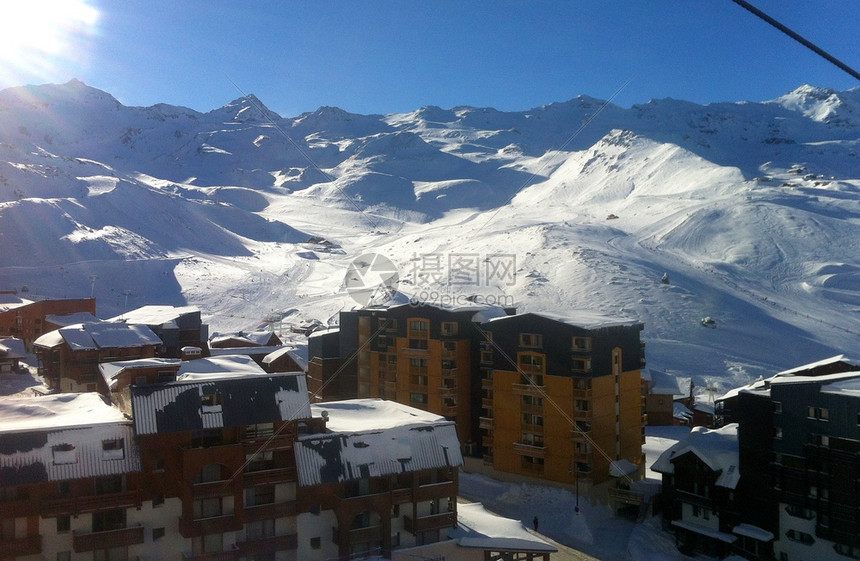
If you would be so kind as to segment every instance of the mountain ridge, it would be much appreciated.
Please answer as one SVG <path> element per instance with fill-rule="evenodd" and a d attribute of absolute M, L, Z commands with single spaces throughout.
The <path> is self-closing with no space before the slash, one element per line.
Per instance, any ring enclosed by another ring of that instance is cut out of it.
<path fill-rule="evenodd" d="M 859 88 L 840 92 L 804 85 L 771 101 L 698 104 L 666 98 L 624 108 L 585 95 L 515 113 L 463 106 L 448 109 L 432 106 L 390 115 L 359 115 L 328 106 L 292 118 L 279 116 L 250 94 L 206 113 L 164 104 L 127 108 L 107 93 L 74 81 L 61 85 L 30 86 L 0 90 L 0 289 L 28 286 L 32 291 L 59 296 L 97 295 L 100 315 L 107 317 L 144 303 L 198 304 L 217 329 L 244 329 L 274 315 L 289 323 L 334 320 L 338 310 L 355 305 L 341 285 L 350 260 L 368 251 L 385 255 L 399 267 L 403 291 L 449 298 L 511 297 L 522 310 L 591 308 L 604 313 L 636 316 L 646 323 L 649 365 L 685 375 L 734 383 L 851 349 L 858 333 L 860 226 Z M 428 285 L 415 270 L 433 255 L 445 260 L 465 254 L 486 262 L 501 254 L 516 256 L 515 280 L 462 286 L 443 275 Z M 717 330 L 699 325 L 704 316 L 715 318 Z"/>

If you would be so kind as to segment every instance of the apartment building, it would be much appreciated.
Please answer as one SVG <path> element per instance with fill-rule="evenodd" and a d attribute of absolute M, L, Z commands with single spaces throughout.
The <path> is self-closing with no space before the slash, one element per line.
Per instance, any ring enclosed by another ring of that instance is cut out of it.
<path fill-rule="evenodd" d="M 31 299 L 23 297 L 15 291 L 0 291 L 0 336 L 13 336 L 23 340 L 27 349 L 31 351 L 33 342 L 42 335 L 55 329 L 48 320 L 52 316 L 63 316 L 73 314 L 86 314 L 94 317 L 96 310 L 96 302 L 94 298 L 82 299 Z"/>
<path fill-rule="evenodd" d="M 643 410 L 640 369 L 644 364 L 643 343 L 639 340 L 642 323 L 575 311 L 569 317 L 545 313 L 527 313 L 494 318 L 481 325 L 482 337 L 479 360 L 481 407 L 479 426 L 484 464 L 496 471 L 576 485 L 584 493 L 601 494 L 595 487 L 614 482 L 628 488 L 631 479 L 641 478 L 643 466 L 642 444 L 644 439 Z"/>
<path fill-rule="evenodd" d="M 162 347 L 162 342 L 148 326 L 106 322 L 73 324 L 42 335 L 32 344 L 39 363 L 39 373 L 51 390 L 65 393 L 99 391 L 101 379 L 99 368 L 100 363 L 156 357 Z"/>
<path fill-rule="evenodd" d="M 404 405 L 377 400 L 326 403 L 311 411 L 304 373 L 264 373 L 249 357 L 215 357 L 185 362 L 157 358 L 102 365 L 101 371 L 111 402 L 97 393 L 62 393 L 30 398 L 0 398 L 0 558 L 30 561 L 49 559 L 80 561 L 174 560 L 179 561 L 349 559 L 371 552 L 389 554 L 397 548 L 429 546 L 448 539 L 446 531 L 456 527 L 457 474 L 462 458 L 453 422 Z"/>
<path fill-rule="evenodd" d="M 595 486 L 622 480 L 624 486 L 641 475 L 643 430 L 641 368 L 644 364 L 644 346 L 640 339 L 642 323 L 581 312 L 568 317 L 537 313 L 515 314 L 513 309 L 477 305 L 471 306 L 398 305 L 341 312 L 339 357 L 347 363 L 341 370 L 354 372 L 358 397 L 380 397 L 429 411 L 454 421 L 470 469 L 481 469 L 493 474 L 536 478 L 576 486 L 585 494 Z M 311 366 L 318 360 L 311 346 Z"/>

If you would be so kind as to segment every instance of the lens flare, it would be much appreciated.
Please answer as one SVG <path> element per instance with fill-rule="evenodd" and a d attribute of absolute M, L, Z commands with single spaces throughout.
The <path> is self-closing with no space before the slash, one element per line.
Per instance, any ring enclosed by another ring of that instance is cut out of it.
<path fill-rule="evenodd" d="M 70 64 L 78 66 L 87 62 L 91 42 L 96 34 L 99 12 L 91 3 L 84 0 L 0 0 L 0 79 L 5 84 L 21 84 L 24 80 L 51 79 L 55 72 Z"/>

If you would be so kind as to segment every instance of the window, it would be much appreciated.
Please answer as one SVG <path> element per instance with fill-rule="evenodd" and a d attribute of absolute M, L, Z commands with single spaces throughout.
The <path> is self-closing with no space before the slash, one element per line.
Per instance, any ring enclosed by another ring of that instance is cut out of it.
<path fill-rule="evenodd" d="M 164 537 L 165 535 L 165 528 L 163 527 L 152 528 L 152 541 L 155 541 Z"/>
<path fill-rule="evenodd" d="M 410 358 L 410 367 L 419 368 L 426 368 L 428 365 L 428 359 L 422 358 Z"/>
<path fill-rule="evenodd" d="M 71 561 L 71 552 L 69 551 L 61 551 L 59 552 L 58 552 L 56 557 L 56 561 Z"/>
<path fill-rule="evenodd" d="M 786 532 L 786 537 L 790 540 L 795 541 L 801 543 L 805 545 L 812 545 L 815 541 L 813 537 L 809 534 L 793 529 L 791 529 Z"/>
<path fill-rule="evenodd" d="M 543 418 L 542 416 L 529 413 L 522 413 L 522 422 L 524 425 L 528 425 L 543 426 Z"/>
<path fill-rule="evenodd" d="M 64 533 L 70 531 L 70 515 L 58 515 L 56 521 L 56 529 L 57 533 Z"/>
<path fill-rule="evenodd" d="M 52 447 L 53 463 L 56 465 L 70 464 L 77 463 L 77 459 L 75 446 L 71 444 L 60 444 Z"/>
<path fill-rule="evenodd" d="M 590 352 L 592 348 L 592 337 L 586 337 L 574 336 L 572 339 L 572 350 L 579 352 Z"/>
<path fill-rule="evenodd" d="M 521 434 L 521 442 L 524 444 L 537 447 L 544 447 L 544 440 L 543 435 L 526 432 Z"/>
<path fill-rule="evenodd" d="M 538 348 L 542 347 L 542 334 L 522 333 L 519 336 L 519 343 L 521 347 Z"/>
<path fill-rule="evenodd" d="M 58 481 L 58 493 L 60 497 L 67 497 L 71 494 L 70 482 L 68 481 Z"/>
<path fill-rule="evenodd" d="M 543 365 L 544 361 L 542 356 L 528 353 L 519 354 L 519 365 L 521 370 L 532 372 L 543 372 Z"/>
<path fill-rule="evenodd" d="M 525 375 L 521 376 L 521 381 L 519 382 L 523 385 L 535 386 L 542 387 L 544 384 L 543 375 L 539 374 L 532 374 L 530 375 Z"/>
<path fill-rule="evenodd" d="M 586 373 L 591 371 L 591 359 L 585 358 L 573 358 L 571 361 L 571 368 L 573 372 Z"/>
<path fill-rule="evenodd" d="M 783 437 L 783 431 L 782 427 L 775 427 L 774 430 L 774 438 L 777 439 L 782 439 Z"/>
<path fill-rule="evenodd" d="M 207 498 L 198 500 L 194 502 L 194 519 L 200 519 L 211 518 L 221 516 L 222 512 L 222 505 L 220 496 L 213 498 Z"/>
<path fill-rule="evenodd" d="M 773 405 L 774 413 L 782 413 L 782 403 L 779 401 L 773 401 Z"/>
<path fill-rule="evenodd" d="M 214 482 L 222 480 L 222 466 L 216 463 L 212 463 L 204 466 L 198 473 L 194 481 L 195 484 Z"/>
<path fill-rule="evenodd" d="M 428 377 L 425 375 L 410 375 L 410 382 L 412 385 L 427 386 L 428 382 Z"/>
<path fill-rule="evenodd" d="M 245 490 L 245 506 L 250 507 L 275 503 L 275 489 L 273 485 L 254 487 Z"/>
<path fill-rule="evenodd" d="M 415 403 L 427 404 L 427 394 L 423 393 L 412 392 L 410 395 L 410 402 Z"/>
<path fill-rule="evenodd" d="M 424 350 L 428 349 L 428 341 L 425 339 L 418 339 L 411 338 L 409 341 L 408 348 L 415 349 Z"/>
<path fill-rule="evenodd" d="M 246 526 L 246 537 L 249 539 L 259 539 L 269 537 L 273 537 L 275 534 L 275 520 L 271 519 L 259 520 L 261 521 L 248 522 Z"/>
<path fill-rule="evenodd" d="M 522 398 L 522 405 L 526 406 L 541 407 L 542 405 L 542 398 L 537 396 L 523 395 Z"/>
<path fill-rule="evenodd" d="M 94 512 L 92 515 L 92 532 L 99 532 L 108 531 L 126 528 L 126 510 L 123 508 L 116 509 Z"/>
<path fill-rule="evenodd" d="M 310 538 L 310 545 L 311 549 L 317 550 L 321 548 L 321 538 L 319 537 L 312 537 L 314 538 Z"/>
<path fill-rule="evenodd" d="M 165 371 L 159 371 L 157 374 L 157 380 L 159 383 L 163 383 L 175 381 L 176 375 L 175 371 L 167 370 Z"/>
<path fill-rule="evenodd" d="M 153 470 L 157 472 L 161 472 L 164 471 L 165 467 L 165 463 L 164 459 L 160 458 L 154 460 L 153 466 Z"/>
<path fill-rule="evenodd" d="M 590 406 L 590 401 L 586 399 L 575 399 L 575 409 L 578 411 L 583 411 L 585 412 L 590 411 L 591 407 Z"/>
<path fill-rule="evenodd" d="M 211 408 L 218 407 L 220 411 L 221 399 L 221 394 L 217 392 L 213 393 L 203 394 L 201 397 L 201 402 L 203 406 L 205 413 L 207 408 Z"/>
<path fill-rule="evenodd" d="M 410 330 L 415 331 L 428 331 L 429 327 L 429 321 L 425 320 L 417 319 L 412 319 L 409 323 Z"/>
<path fill-rule="evenodd" d="M 124 444 L 123 439 L 118 439 L 102 440 L 102 448 L 103 452 L 102 456 L 104 460 L 120 459 L 124 459 Z"/>
<path fill-rule="evenodd" d="M 820 408 L 818 412 L 818 419 L 824 421 L 829 421 L 829 412 L 828 408 Z"/>
<path fill-rule="evenodd" d="M 493 352 L 486 350 L 482 350 L 480 354 L 480 363 L 493 363 Z M 858 415 L 858 425 L 860 425 L 860 415 Z"/>
<path fill-rule="evenodd" d="M 458 324 L 455 322 L 442 322 L 441 327 L 441 334 L 445 336 L 454 336 L 458 334 Z"/>
<path fill-rule="evenodd" d="M 154 495 L 152 501 L 152 507 L 155 508 L 159 508 L 164 506 L 164 503 L 165 499 L 164 495 Z"/>

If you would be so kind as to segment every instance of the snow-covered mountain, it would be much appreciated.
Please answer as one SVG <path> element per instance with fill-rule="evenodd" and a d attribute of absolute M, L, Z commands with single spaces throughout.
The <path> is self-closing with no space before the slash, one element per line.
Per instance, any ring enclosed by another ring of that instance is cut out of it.
<path fill-rule="evenodd" d="M 405 114 L 359 115 L 328 107 L 290 119 L 279 116 L 251 95 L 206 113 L 174 106 L 126 107 L 108 94 L 76 82 L 14 88 L 0 91 L 0 289 L 27 287 L 32 294 L 98 297 L 98 313 L 105 318 L 144 304 L 200 305 L 215 330 L 242 329 L 279 317 L 285 324 L 336 320 L 338 310 L 357 305 L 345 289 L 344 276 L 355 258 L 366 253 L 383 254 L 396 265 L 401 291 L 415 297 L 512 299 L 521 310 L 591 310 L 643 320 L 649 366 L 727 387 L 795 365 L 854 350 L 860 329 L 860 89 L 838 92 L 805 85 L 773 101 L 701 105 L 668 99 L 622 108 L 585 96 L 520 112 L 468 107 L 427 107 Z M 501 261 L 509 265 L 508 275 L 493 275 Z M 715 320 L 716 330 L 701 325 L 705 316 Z"/>

